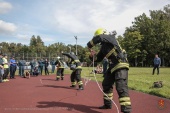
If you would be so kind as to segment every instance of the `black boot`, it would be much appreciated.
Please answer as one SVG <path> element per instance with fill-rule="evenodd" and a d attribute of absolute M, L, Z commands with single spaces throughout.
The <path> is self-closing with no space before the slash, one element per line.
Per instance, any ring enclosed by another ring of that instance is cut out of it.
<path fill-rule="evenodd" d="M 56 78 L 56 81 L 59 81 L 59 78 Z"/>
<path fill-rule="evenodd" d="M 64 80 L 63 76 L 62 78 L 61 76 L 61 80 Z"/>
<path fill-rule="evenodd" d="M 100 106 L 99 109 L 111 109 L 113 107 L 104 105 L 102 106 Z"/>
<path fill-rule="evenodd" d="M 75 85 L 71 85 L 70 87 L 75 88 L 76 86 Z"/>
<path fill-rule="evenodd" d="M 83 86 L 81 85 L 79 85 L 79 89 L 77 90 L 84 90 Z"/>

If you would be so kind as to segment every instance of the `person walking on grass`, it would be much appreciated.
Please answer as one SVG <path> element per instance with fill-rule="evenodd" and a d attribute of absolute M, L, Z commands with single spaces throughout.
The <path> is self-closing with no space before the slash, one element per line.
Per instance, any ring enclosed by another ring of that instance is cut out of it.
<path fill-rule="evenodd" d="M 152 74 L 153 76 L 155 72 L 156 67 L 157 69 L 157 75 L 159 75 L 159 68 L 161 64 L 161 60 L 158 56 L 158 54 L 156 54 L 154 60 L 154 66 Z"/>

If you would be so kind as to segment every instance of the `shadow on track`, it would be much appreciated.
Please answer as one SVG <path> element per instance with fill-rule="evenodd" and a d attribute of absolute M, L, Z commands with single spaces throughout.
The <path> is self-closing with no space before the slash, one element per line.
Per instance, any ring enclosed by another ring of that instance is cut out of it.
<path fill-rule="evenodd" d="M 35 107 L 42 108 L 51 108 L 51 107 L 57 110 L 65 110 L 70 111 L 75 110 L 85 113 L 85 112 L 88 113 L 103 113 L 98 111 L 96 111 L 92 109 L 97 109 L 97 107 L 88 106 L 84 105 L 74 104 L 70 103 L 58 102 L 51 101 L 51 102 L 46 101 L 42 101 L 37 103 L 40 104 Z M 63 111 L 62 111 L 63 113 L 65 112 Z"/>

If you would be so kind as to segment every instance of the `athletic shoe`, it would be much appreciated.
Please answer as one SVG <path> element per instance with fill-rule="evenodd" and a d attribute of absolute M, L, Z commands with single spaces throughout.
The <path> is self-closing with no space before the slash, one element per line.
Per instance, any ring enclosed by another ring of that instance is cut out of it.
<path fill-rule="evenodd" d="M 6 79 L 3 79 L 5 80 L 1 80 L 4 82 L 6 82 Z"/>
<path fill-rule="evenodd" d="M 6 81 L 9 81 L 7 78 Z"/>

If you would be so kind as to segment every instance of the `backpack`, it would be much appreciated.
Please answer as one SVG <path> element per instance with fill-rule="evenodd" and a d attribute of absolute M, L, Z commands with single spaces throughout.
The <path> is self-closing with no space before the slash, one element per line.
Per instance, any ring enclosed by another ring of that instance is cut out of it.
<path fill-rule="evenodd" d="M 163 87 L 163 82 L 162 81 L 158 81 L 153 83 L 153 88 L 159 88 Z"/>

